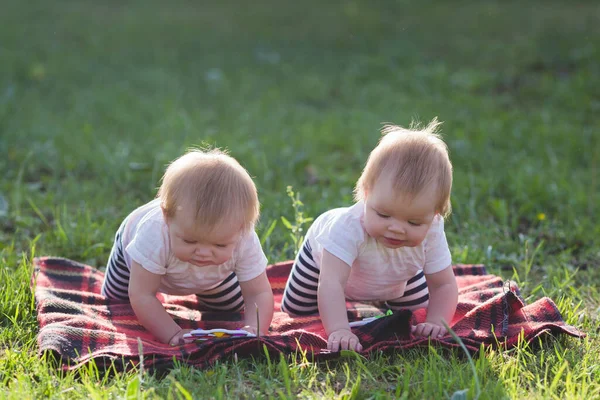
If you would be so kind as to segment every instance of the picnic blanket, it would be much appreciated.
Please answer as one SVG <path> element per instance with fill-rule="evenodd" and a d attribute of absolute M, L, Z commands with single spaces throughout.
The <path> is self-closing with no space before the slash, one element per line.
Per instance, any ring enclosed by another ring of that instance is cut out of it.
<path fill-rule="evenodd" d="M 32 283 L 35 287 L 35 301 L 40 330 L 37 338 L 40 355 L 50 352 L 59 360 L 61 369 L 75 369 L 93 360 L 99 369 L 113 368 L 119 370 L 142 366 L 151 370 L 169 369 L 175 362 L 186 363 L 198 367 L 207 367 L 217 360 L 238 357 L 264 357 L 266 353 L 277 358 L 279 353 L 302 354 L 315 361 L 339 357 L 339 353 L 326 351 L 326 335 L 318 316 L 292 318 L 278 310 L 292 262 L 284 262 L 268 266 L 267 273 L 275 295 L 275 312 L 270 335 L 261 337 L 214 339 L 173 347 L 159 342 L 139 324 L 128 302 L 108 300 L 100 294 L 104 274 L 100 270 L 68 259 L 44 257 L 35 259 Z M 511 349 L 520 339 L 530 342 L 541 335 L 564 333 L 577 337 L 584 337 L 584 332 L 566 324 L 553 301 L 546 296 L 526 306 L 514 282 L 505 282 L 498 276 L 487 274 L 483 265 L 454 265 L 459 289 L 459 303 L 451 327 L 471 352 L 476 353 L 482 345 Z M 460 346 L 450 335 L 439 339 L 416 337 L 410 333 L 410 325 L 425 320 L 425 309 L 413 312 L 399 311 L 353 330 L 363 345 L 362 354 L 368 357 L 372 352 L 397 350 L 431 345 L 449 348 Z M 183 328 L 218 328 L 235 329 L 243 325 L 243 313 L 198 312 L 196 296 L 174 296 L 158 294 L 166 309 Z M 386 311 L 367 304 L 347 302 L 348 316 L 351 321 L 382 314 Z"/>

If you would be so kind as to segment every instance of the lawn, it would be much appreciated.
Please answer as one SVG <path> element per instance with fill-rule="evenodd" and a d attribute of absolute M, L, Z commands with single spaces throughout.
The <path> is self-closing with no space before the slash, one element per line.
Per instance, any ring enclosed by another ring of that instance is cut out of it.
<path fill-rule="evenodd" d="M 60 0 L 19 2 L 1 1 L 0 26 L 0 171 L 0 393 L 2 398 L 292 398 L 444 398 L 463 393 L 465 398 L 600 399 L 600 272 L 600 175 L 600 5 L 594 1 L 410 1 L 194 2 Z M 282 217 L 306 229 L 298 213 L 314 218 L 327 209 L 351 204 L 353 186 L 384 122 L 408 125 L 414 119 L 426 122 L 436 116 L 444 122 L 442 129 L 454 162 L 453 212 L 445 224 L 454 262 L 487 264 L 489 271 L 518 282 L 527 301 L 550 295 L 568 323 L 588 332 L 583 341 L 563 336 L 501 352 L 484 349 L 471 363 L 457 351 L 448 354 L 434 348 L 315 364 L 289 358 L 223 361 L 204 371 L 180 366 L 163 378 L 146 371 L 101 375 L 93 364 L 75 373 L 61 373 L 37 355 L 35 303 L 29 284 L 34 256 L 57 255 L 103 268 L 117 227 L 130 210 L 154 197 L 164 165 L 192 145 L 209 144 L 227 148 L 254 176 L 263 207 L 258 231 L 270 262 L 294 258 L 294 234 L 282 221 Z M 291 186 L 303 205 L 289 199 L 287 187 Z"/>

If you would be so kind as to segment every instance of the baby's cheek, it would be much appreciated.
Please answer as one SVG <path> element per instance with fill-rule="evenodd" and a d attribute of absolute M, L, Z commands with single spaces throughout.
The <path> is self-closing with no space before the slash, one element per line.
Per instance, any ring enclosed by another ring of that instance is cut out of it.
<path fill-rule="evenodd" d="M 368 235 L 373 237 L 376 236 L 377 230 L 375 225 L 369 220 L 371 219 L 365 219 L 364 223 L 364 227 L 367 232 Z"/>
<path fill-rule="evenodd" d="M 233 255 L 233 250 L 229 250 L 227 251 L 226 251 L 221 254 L 221 258 L 222 262 L 225 262 L 229 260 Z"/>
<path fill-rule="evenodd" d="M 180 249 L 178 247 L 174 246 L 172 250 L 173 250 L 173 253 L 176 258 L 181 259 L 182 257 L 182 255 Z"/>
<path fill-rule="evenodd" d="M 190 249 L 185 246 L 176 246 L 172 249 L 176 257 L 182 260 L 186 260 L 190 258 L 192 253 L 193 253 Z"/>
<path fill-rule="evenodd" d="M 428 231 L 424 231 L 419 234 L 417 241 L 417 245 L 421 244 L 424 240 L 426 236 L 427 232 Z"/>

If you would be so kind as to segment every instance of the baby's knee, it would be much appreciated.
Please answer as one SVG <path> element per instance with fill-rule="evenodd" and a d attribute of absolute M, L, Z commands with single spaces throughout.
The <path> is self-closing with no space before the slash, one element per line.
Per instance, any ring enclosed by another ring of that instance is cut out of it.
<path fill-rule="evenodd" d="M 103 285 L 102 289 L 101 290 L 101 295 L 107 299 L 109 300 L 128 301 L 129 301 L 129 298 L 128 293 L 125 293 L 115 289 L 112 290 L 108 288 L 108 285 Z"/>
<path fill-rule="evenodd" d="M 297 306 L 290 303 L 289 299 L 284 297 L 281 304 L 280 308 L 282 312 L 287 313 L 291 317 L 301 317 L 305 316 L 318 315 L 318 306 Z"/>

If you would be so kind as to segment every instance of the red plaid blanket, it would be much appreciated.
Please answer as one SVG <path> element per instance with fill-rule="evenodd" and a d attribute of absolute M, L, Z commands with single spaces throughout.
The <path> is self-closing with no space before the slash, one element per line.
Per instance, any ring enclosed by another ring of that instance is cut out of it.
<path fill-rule="evenodd" d="M 91 267 L 64 258 L 36 258 L 33 280 L 38 319 L 40 326 L 38 341 L 40 355 L 50 351 L 60 360 L 63 369 L 74 369 L 93 359 L 99 368 L 115 367 L 121 370 L 143 363 L 145 368 L 157 370 L 170 368 L 175 360 L 203 368 L 218 359 L 233 357 L 264 356 L 266 351 L 273 355 L 280 353 L 295 354 L 300 349 L 314 360 L 330 359 L 338 356 L 326 350 L 326 336 L 318 317 L 291 318 L 282 312 L 275 312 L 271 335 L 258 338 L 239 338 L 217 339 L 174 347 L 160 343 L 140 325 L 128 303 L 108 300 L 100 295 L 103 273 Z M 455 265 L 460 295 L 457 311 L 451 326 L 470 351 L 477 352 L 482 344 L 497 347 L 510 348 L 516 344 L 520 335 L 528 342 L 543 334 L 563 333 L 582 338 L 584 333 L 573 327 L 565 324 L 556 306 L 551 299 L 544 297 L 529 305 L 525 305 L 515 284 L 486 273 L 483 265 Z M 363 355 L 376 351 L 387 351 L 428 345 L 430 339 L 414 337 L 410 332 L 410 324 L 425 319 L 424 309 L 412 313 L 408 311 L 397 312 L 354 330 L 363 345 Z M 240 313 L 196 312 L 196 296 L 172 296 L 159 294 L 159 298 L 176 321 L 184 328 L 239 328 L 244 316 Z M 275 296 L 275 308 L 279 310 L 280 301 L 292 263 L 284 262 L 269 266 L 267 271 Z M 348 313 L 351 320 L 383 314 L 383 310 L 365 304 L 348 302 Z M 459 346 L 450 336 L 431 340 L 432 345 L 447 347 Z"/>

